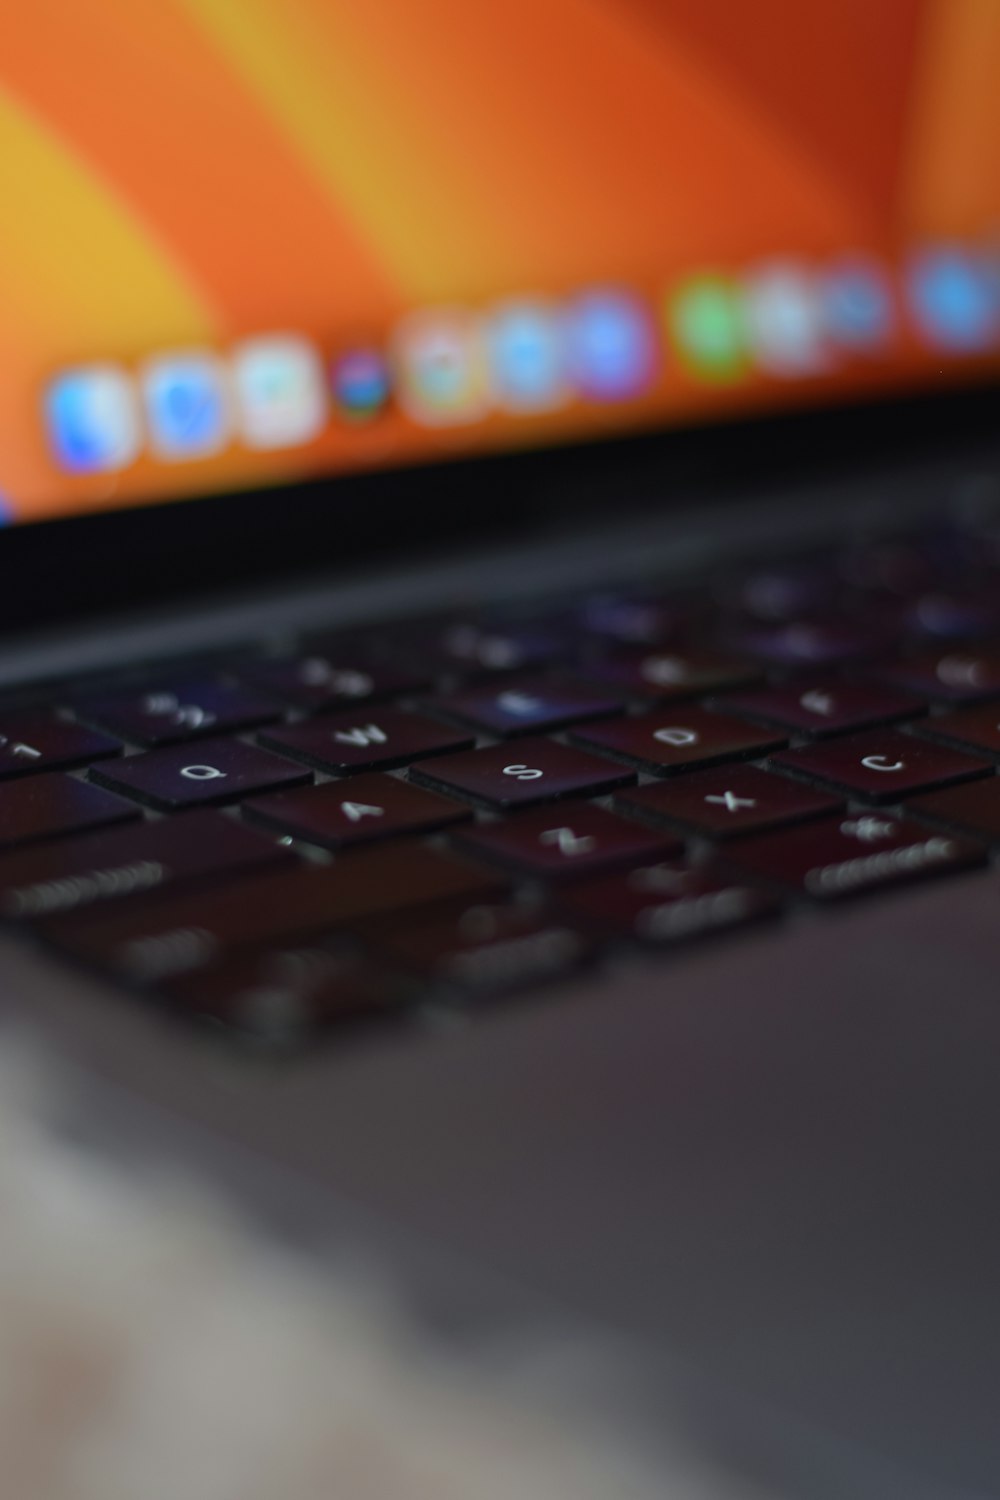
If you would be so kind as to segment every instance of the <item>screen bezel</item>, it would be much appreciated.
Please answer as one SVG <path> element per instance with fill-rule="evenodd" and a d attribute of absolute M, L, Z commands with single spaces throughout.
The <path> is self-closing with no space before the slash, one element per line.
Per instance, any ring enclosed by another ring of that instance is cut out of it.
<path fill-rule="evenodd" d="M 910 462 L 968 445 L 986 445 L 1000 436 L 1000 381 L 957 388 L 659 431 L 544 448 L 503 452 L 387 471 L 340 474 L 291 485 L 205 496 L 12 527 L 2 536 L 0 631 L 6 634 L 273 581 L 347 572 L 362 561 L 414 559 L 538 528 L 568 527 L 605 509 L 657 507 L 744 488 L 750 493 L 797 478 L 824 476 L 905 457 Z"/>

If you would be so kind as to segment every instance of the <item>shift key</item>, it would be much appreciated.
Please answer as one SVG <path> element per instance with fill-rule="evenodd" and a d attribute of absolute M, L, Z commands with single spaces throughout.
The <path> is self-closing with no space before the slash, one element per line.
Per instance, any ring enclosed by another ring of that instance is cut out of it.
<path fill-rule="evenodd" d="M 130 900 L 125 908 L 57 917 L 42 924 L 40 931 L 55 946 L 89 964 L 138 983 L 153 984 L 206 966 L 233 950 L 318 936 L 346 928 L 366 917 L 455 897 L 477 896 L 503 889 L 503 877 L 429 849 L 370 849 L 349 854 L 327 866 L 299 865 L 233 880 L 201 892 L 176 892 Z"/>
<path fill-rule="evenodd" d="M 181 818 L 131 824 L 48 842 L 0 857 L 0 917 L 17 921 L 37 920 L 67 912 L 103 907 L 107 903 L 178 884 L 293 860 L 289 851 L 260 833 L 213 810 L 194 811 Z"/>

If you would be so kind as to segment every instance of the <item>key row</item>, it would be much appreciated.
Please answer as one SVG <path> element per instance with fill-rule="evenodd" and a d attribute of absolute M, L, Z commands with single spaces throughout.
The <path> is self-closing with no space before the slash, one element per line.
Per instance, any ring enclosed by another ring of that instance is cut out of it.
<path fill-rule="evenodd" d="M 851 841 L 877 845 L 897 828 L 901 819 L 876 809 L 849 812 L 840 798 L 752 766 L 738 765 L 616 791 L 613 810 L 583 801 L 549 804 L 496 821 L 474 823 L 470 807 L 391 777 L 378 775 L 273 794 L 249 803 L 242 823 L 209 809 L 150 824 L 134 815 L 119 826 L 107 818 L 72 836 L 39 841 L 0 857 L 0 916 L 29 921 L 98 906 L 250 869 L 299 862 L 291 847 L 294 841 L 340 852 L 378 840 L 448 830 L 450 847 L 459 855 L 509 876 L 560 884 L 649 860 L 680 857 L 685 837 L 696 835 L 744 861 L 759 847 L 762 874 L 781 872 L 789 844 L 784 830 L 795 829 L 808 853 L 814 827 L 837 828 L 851 858 L 858 856 Z M 907 804 L 907 816 L 987 844 L 1000 845 L 1000 777 L 965 782 L 915 798 Z M 104 794 L 68 777 L 63 785 L 85 796 Z M 394 845 L 403 858 L 420 855 L 421 845 L 408 841 Z"/>
<path fill-rule="evenodd" d="M 168 747 L 92 764 L 87 782 L 50 771 L 0 786 L 0 848 L 137 816 L 137 803 L 159 811 L 184 811 L 204 805 L 242 803 L 249 815 L 274 823 L 284 816 L 288 830 L 327 828 L 326 838 L 309 840 L 336 844 L 373 833 L 441 825 L 464 814 L 453 806 L 446 812 L 427 792 L 491 810 L 508 811 L 563 799 L 607 795 L 635 782 L 640 770 L 668 779 L 725 763 L 764 759 L 771 770 L 864 801 L 889 805 L 948 784 L 993 776 L 995 761 L 957 748 L 945 738 L 920 736 L 888 728 L 787 749 L 774 734 L 696 706 L 682 713 L 615 719 L 574 731 L 571 744 L 533 736 L 476 749 L 453 747 L 469 743 L 429 726 L 436 743 L 424 747 L 428 758 L 410 763 L 408 783 L 377 772 L 358 772 L 347 779 L 314 787 L 312 770 L 290 758 L 296 751 L 321 765 L 320 736 L 333 743 L 336 733 L 310 725 L 300 744 L 283 744 L 283 754 L 236 739 Z M 346 732 L 353 742 L 330 752 L 331 760 L 357 753 L 363 763 L 373 756 L 398 765 L 403 740 L 421 725 L 402 724 L 398 740 L 375 722 Z"/>
<path fill-rule="evenodd" d="M 127 897 L 100 909 L 44 915 L 37 928 L 47 941 L 78 959 L 141 986 L 162 987 L 262 950 L 339 937 L 370 949 L 381 961 L 429 979 L 460 983 L 517 971 L 527 949 L 533 964 L 550 964 L 554 971 L 605 941 L 625 938 L 654 943 L 672 943 L 779 913 L 788 889 L 825 902 L 934 875 L 963 872 L 985 863 L 984 846 L 959 835 L 873 812 L 825 818 L 773 835 L 741 840 L 727 856 L 699 866 L 675 857 L 637 863 L 555 886 L 544 902 L 512 901 L 510 882 L 501 872 L 450 853 L 419 846 L 359 850 L 330 865 L 244 868 L 227 883 Z M 503 941 L 507 956 L 473 957 L 468 951 Z M 554 941 L 556 915 L 577 935 Z"/>
<path fill-rule="evenodd" d="M 504 683 L 423 698 L 420 713 L 407 715 L 369 694 L 360 696 L 368 713 L 350 712 L 297 725 L 277 723 L 289 711 L 282 704 L 227 683 L 204 680 L 80 703 L 75 706 L 76 721 L 38 712 L 0 716 L 0 778 L 85 765 L 120 754 L 122 740 L 149 748 L 257 730 L 263 743 L 334 772 L 398 763 L 462 746 L 472 732 L 503 738 L 550 732 L 623 716 L 635 693 L 629 683 L 598 684 L 563 674 L 512 677 Z M 925 732 L 1000 754 L 1000 708 L 995 716 L 988 699 L 1000 692 L 1000 662 L 994 669 L 985 658 L 951 654 L 926 665 L 915 659 L 899 670 L 912 691 L 869 681 L 818 679 L 717 693 L 710 705 L 713 711 L 781 731 L 820 739 L 908 719 Z M 981 705 L 922 719 L 934 698 Z M 680 670 L 675 658 L 642 658 L 644 672 L 652 661 L 665 679 Z M 676 684 L 659 697 L 680 704 L 693 695 Z M 376 753 L 391 738 L 400 748 Z M 937 690 L 922 674 L 938 678 Z"/>

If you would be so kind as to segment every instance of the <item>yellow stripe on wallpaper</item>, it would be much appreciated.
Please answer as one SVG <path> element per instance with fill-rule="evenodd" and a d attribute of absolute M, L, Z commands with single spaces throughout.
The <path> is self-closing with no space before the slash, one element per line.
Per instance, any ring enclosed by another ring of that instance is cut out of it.
<path fill-rule="evenodd" d="M 1000 0 L 933 0 L 925 13 L 922 55 L 913 86 L 913 132 L 906 169 L 902 177 L 900 207 L 908 229 L 918 235 L 977 233 L 996 223 L 995 208 L 1000 170 Z"/>
<path fill-rule="evenodd" d="M 0 242 L 0 321 L 29 326 L 33 356 L 42 364 L 52 358 L 66 359 L 68 337 L 76 343 L 79 357 L 132 352 L 138 328 L 147 337 L 200 338 L 212 335 L 213 321 L 209 309 L 183 271 L 103 179 L 62 140 L 0 88 L 0 158 L 3 162 L 4 226 Z"/>
<path fill-rule="evenodd" d="M 312 7 L 281 0 L 180 0 L 265 102 L 273 122 L 282 128 L 329 197 L 364 236 L 372 254 L 392 276 L 401 307 L 457 291 L 468 281 L 469 269 L 492 264 L 496 246 L 493 225 L 459 209 L 463 232 L 452 243 L 442 232 L 436 197 L 451 198 L 450 213 L 455 214 L 454 182 L 433 143 L 422 139 L 418 123 L 405 115 L 363 45 L 364 11 L 352 18 L 349 7 L 327 6 L 319 26 Z M 483 186 L 484 204 L 490 188 Z"/>

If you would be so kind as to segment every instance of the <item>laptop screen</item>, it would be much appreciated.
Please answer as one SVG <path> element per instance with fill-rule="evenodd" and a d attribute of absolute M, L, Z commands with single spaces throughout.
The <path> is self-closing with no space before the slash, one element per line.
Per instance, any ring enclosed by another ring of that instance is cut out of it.
<path fill-rule="evenodd" d="M 343 0 L 0 0 L 0 328 L 0 505 L 12 523 L 333 475 L 965 383 L 1000 370 L 1000 13 L 996 0 L 634 0 Z"/>

